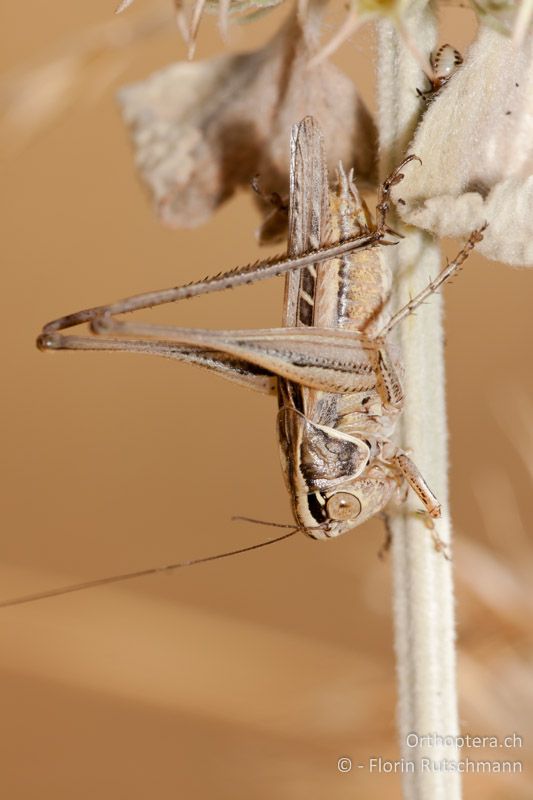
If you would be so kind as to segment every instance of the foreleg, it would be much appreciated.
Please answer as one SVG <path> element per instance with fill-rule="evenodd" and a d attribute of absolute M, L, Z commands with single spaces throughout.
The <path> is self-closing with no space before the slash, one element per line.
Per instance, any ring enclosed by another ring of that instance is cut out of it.
<path fill-rule="evenodd" d="M 420 499 L 431 518 L 438 518 L 441 514 L 441 506 L 436 497 L 428 485 L 415 464 L 402 450 L 397 450 L 391 459 L 410 486 Z"/>

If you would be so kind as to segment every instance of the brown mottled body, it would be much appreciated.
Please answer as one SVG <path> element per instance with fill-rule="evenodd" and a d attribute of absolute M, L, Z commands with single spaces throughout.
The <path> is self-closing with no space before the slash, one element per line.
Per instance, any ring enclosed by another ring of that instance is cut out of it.
<path fill-rule="evenodd" d="M 390 438 L 402 406 L 399 358 L 386 340 L 391 330 L 456 272 L 483 234 L 475 230 L 455 260 L 405 306 L 389 317 L 387 306 L 391 277 L 381 253 L 389 229 L 385 226 L 391 188 L 402 179 L 401 169 L 416 157 L 410 155 L 381 186 L 373 228 L 351 178 L 340 167 L 336 187 L 329 190 L 321 134 L 315 119 L 308 117 L 294 127 L 291 142 L 288 255 L 218 274 L 192 284 L 151 292 L 68 314 L 45 325 L 36 343 L 42 349 L 100 350 L 144 353 L 196 364 L 235 382 L 279 397 L 278 428 L 283 467 L 297 526 L 295 530 L 257 544 L 198 559 L 107 577 L 0 602 L 1 608 L 176 569 L 253 550 L 289 537 L 301 530 L 315 539 L 326 539 L 345 533 L 381 511 L 396 493 L 410 485 L 431 517 L 440 516 L 440 506 L 414 463 Z M 121 321 L 119 315 L 283 274 L 287 275 L 284 327 L 265 330 L 212 331 Z M 75 336 L 61 331 L 88 323 L 91 335 Z"/>
<path fill-rule="evenodd" d="M 411 460 L 393 445 L 390 438 L 402 406 L 399 357 L 385 339 L 392 328 L 455 272 L 482 233 L 476 232 L 456 260 L 403 309 L 390 318 L 387 309 L 391 278 L 381 251 L 389 231 L 385 223 L 391 188 L 402 179 L 401 168 L 416 157 L 410 156 L 380 187 L 376 226 L 372 226 L 352 180 L 340 167 L 336 187 L 330 191 L 321 132 L 314 118 L 307 117 L 292 129 L 291 150 L 288 255 L 237 269 L 189 285 L 151 292 L 70 314 L 47 324 L 37 342 L 42 349 L 71 349 L 140 352 L 197 364 L 226 378 L 262 392 L 277 394 L 279 400 L 278 427 L 283 464 L 297 526 L 314 538 L 329 538 L 344 533 L 383 509 L 402 482 L 408 482 L 433 517 L 440 513 L 438 504 Z M 281 274 L 287 275 L 283 328 L 250 331 L 190 329 L 122 321 L 116 315 L 242 285 Z M 93 336 L 65 335 L 59 331 L 88 322 Z"/>
<path fill-rule="evenodd" d="M 349 531 L 385 508 L 395 493 L 401 495 L 406 483 L 417 493 L 430 517 L 440 516 L 440 506 L 413 462 L 391 439 L 403 403 L 400 360 L 393 346 L 386 341 L 386 335 L 412 309 L 453 274 L 482 234 L 477 231 L 456 259 L 407 306 L 392 317 L 387 310 L 392 278 L 381 247 L 374 247 L 353 253 L 344 253 L 287 275 L 284 322 L 288 329 L 303 328 L 324 339 L 334 333 L 339 342 L 348 335 L 352 343 L 353 380 L 350 389 L 339 390 L 336 373 L 342 372 L 343 364 L 329 360 L 330 386 L 315 386 L 308 380 L 297 383 L 278 377 L 278 427 L 284 473 L 292 502 L 293 512 L 300 527 L 313 538 L 328 539 Z M 321 134 L 313 119 L 307 118 L 294 128 L 291 144 L 291 191 L 289 213 L 289 254 L 296 258 L 302 253 L 325 243 L 370 234 L 372 226 L 352 179 L 340 166 L 335 187 L 329 191 Z M 402 176 L 398 169 L 388 181 L 397 182 Z"/>
<path fill-rule="evenodd" d="M 284 324 L 290 327 L 312 327 L 316 330 L 353 332 L 353 345 L 367 351 L 366 363 L 359 364 L 358 385 L 355 391 L 340 393 L 278 380 L 279 413 L 278 418 L 282 460 L 296 520 L 314 538 L 330 538 L 363 520 L 352 519 L 327 520 L 326 506 L 337 496 L 353 489 L 354 479 L 358 481 L 356 488 L 367 502 L 361 503 L 358 496 L 353 495 L 358 517 L 368 518 L 387 502 L 397 486 L 396 466 L 386 476 L 379 467 L 364 477 L 358 477 L 381 452 L 381 445 L 390 435 L 399 409 L 390 406 L 384 415 L 377 367 L 380 359 L 380 349 L 373 340 L 373 335 L 382 322 L 391 287 L 391 275 L 380 248 L 370 248 L 356 255 L 346 254 L 289 274 L 286 279 Z M 335 187 L 329 190 L 321 136 L 313 120 L 305 119 L 294 132 L 292 141 L 291 198 L 289 222 L 289 254 L 295 257 L 328 241 L 341 241 L 370 233 L 371 222 L 353 180 L 340 164 Z"/>

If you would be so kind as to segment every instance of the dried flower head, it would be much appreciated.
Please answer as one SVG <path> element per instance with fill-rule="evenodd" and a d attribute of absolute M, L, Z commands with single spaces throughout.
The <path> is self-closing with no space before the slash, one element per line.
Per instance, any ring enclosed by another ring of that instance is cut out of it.
<path fill-rule="evenodd" d="M 182 0 L 174 0 L 177 25 L 188 47 L 189 58 L 193 58 L 200 23 L 204 13 L 218 14 L 220 29 L 224 37 L 226 36 L 230 17 L 238 17 L 243 21 L 249 21 L 262 15 L 270 9 L 281 4 L 285 0 L 193 0 L 187 3 Z M 121 13 L 131 6 L 135 0 L 122 0 L 116 10 L 117 14 Z"/>

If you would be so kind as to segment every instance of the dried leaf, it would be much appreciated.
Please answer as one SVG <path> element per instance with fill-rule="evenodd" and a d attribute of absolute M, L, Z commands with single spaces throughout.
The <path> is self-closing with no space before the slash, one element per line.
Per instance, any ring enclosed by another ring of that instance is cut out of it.
<path fill-rule="evenodd" d="M 143 178 L 153 195 L 157 211 L 163 222 L 172 226 L 192 227 L 205 222 L 217 207 L 240 186 L 249 186 L 251 179 L 258 174 L 264 194 L 276 192 L 283 196 L 288 192 L 289 137 L 291 126 L 309 113 L 315 116 L 325 133 L 331 168 L 340 161 L 355 166 L 357 177 L 369 180 L 374 177 L 375 151 L 375 127 L 352 82 L 335 67 L 327 62 L 313 69 L 308 64 L 315 47 L 315 35 L 308 17 L 304 30 L 294 15 L 267 45 L 258 51 L 239 55 L 225 55 L 200 63 L 177 63 L 154 74 L 145 81 L 121 90 L 119 97 L 125 121 L 130 127 L 136 151 L 136 163 Z"/>
<path fill-rule="evenodd" d="M 489 258 L 517 265 L 533 265 L 533 63 L 533 42 L 531 36 L 519 46 L 514 46 L 511 39 L 488 27 L 482 27 L 478 37 L 470 49 L 463 65 L 429 107 L 415 135 L 409 150 L 422 158 L 423 166 L 409 171 L 403 183 L 394 190 L 395 197 L 404 200 L 397 210 L 404 220 L 442 236 L 465 236 L 485 222 L 490 223 L 478 250 Z"/>

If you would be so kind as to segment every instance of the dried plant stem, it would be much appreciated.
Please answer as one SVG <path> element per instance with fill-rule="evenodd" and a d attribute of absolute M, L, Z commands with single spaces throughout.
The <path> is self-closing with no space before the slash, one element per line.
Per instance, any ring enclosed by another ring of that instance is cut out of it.
<path fill-rule="evenodd" d="M 402 757 L 415 762 L 416 772 L 403 774 L 403 788 L 405 800 L 457 800 L 461 795 L 459 774 L 441 769 L 437 771 L 423 771 L 421 759 L 426 757 L 436 767 L 443 759 L 458 760 L 455 746 L 409 746 L 408 734 L 453 736 L 458 734 L 453 593 L 451 563 L 437 551 L 422 516 L 416 513 L 418 504 L 411 494 L 404 508 L 390 516 L 393 544 L 395 640 L 399 691 L 398 722 Z M 444 542 L 450 541 L 447 476 L 448 468 L 441 296 L 435 294 L 416 314 L 403 322 L 398 333 L 405 369 L 405 403 L 400 432 L 402 446 L 413 451 L 418 465 L 442 503 L 444 517 L 436 522 L 435 531 Z M 382 21 L 378 26 L 378 100 L 382 174 L 386 174 L 403 156 L 422 110 L 415 88 L 423 85 L 423 75 L 412 53 L 391 23 Z M 402 245 L 386 250 L 396 282 L 394 302 L 398 308 L 420 290 L 440 268 L 439 248 L 421 231 L 409 227 Z M 435 45 L 436 21 L 432 8 L 422 4 L 405 18 L 405 32 L 421 53 L 429 54 Z"/>

